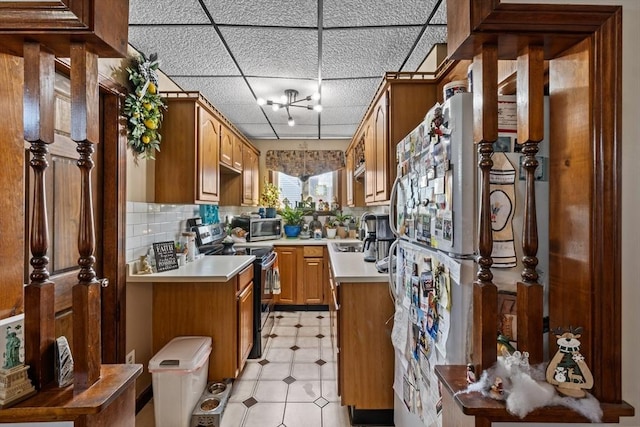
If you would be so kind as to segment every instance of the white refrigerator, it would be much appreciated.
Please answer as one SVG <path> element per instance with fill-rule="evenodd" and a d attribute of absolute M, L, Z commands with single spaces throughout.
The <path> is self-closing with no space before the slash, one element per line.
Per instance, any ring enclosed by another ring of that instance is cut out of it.
<path fill-rule="evenodd" d="M 392 248 L 390 276 L 390 291 L 396 307 L 392 340 L 396 354 L 394 386 L 395 393 L 394 420 L 397 427 L 441 426 L 441 392 L 433 367 L 442 364 L 465 364 L 470 362 L 472 306 L 472 286 L 477 270 L 474 260 L 477 252 L 478 176 L 476 147 L 473 143 L 473 117 L 472 94 L 458 94 L 430 110 L 421 124 L 397 145 L 398 172 L 390 203 L 390 217 L 397 239 Z M 515 98 L 502 98 L 500 108 L 500 138 L 494 146 L 495 169 L 491 174 L 491 193 L 494 246 L 493 258 L 499 289 L 514 290 L 522 268 L 519 246 L 521 227 L 518 216 L 523 204 L 524 181 L 519 180 L 519 147 L 515 138 Z M 548 205 L 546 182 L 541 179 L 538 212 L 545 220 L 539 232 L 541 244 L 540 253 L 548 252 L 545 245 L 546 221 L 545 210 Z M 547 259 L 543 256 L 539 263 L 541 273 L 546 269 Z"/>

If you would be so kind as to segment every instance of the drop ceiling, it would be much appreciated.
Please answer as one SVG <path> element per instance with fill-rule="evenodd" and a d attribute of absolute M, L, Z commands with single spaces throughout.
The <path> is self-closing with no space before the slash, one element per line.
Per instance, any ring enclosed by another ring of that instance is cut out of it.
<path fill-rule="evenodd" d="M 446 0 L 130 0 L 129 43 L 144 54 L 158 53 L 160 69 L 185 91 L 198 90 L 250 139 L 328 139 L 351 138 L 382 80 L 384 73 L 390 71 L 416 71 L 434 44 L 446 42 Z M 272 111 L 271 107 L 257 105 L 257 97 L 278 101 L 286 89 L 296 89 L 300 99 L 317 91 L 320 87 L 322 112 L 297 108 L 289 109 L 297 125 L 288 127 L 286 110 Z"/>

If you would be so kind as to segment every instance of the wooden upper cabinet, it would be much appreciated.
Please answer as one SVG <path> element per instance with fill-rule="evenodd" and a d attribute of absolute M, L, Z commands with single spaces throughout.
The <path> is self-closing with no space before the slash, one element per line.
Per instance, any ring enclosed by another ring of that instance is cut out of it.
<path fill-rule="evenodd" d="M 164 95 L 168 106 L 161 128 L 162 136 L 161 152 L 157 154 L 155 164 L 155 203 L 181 203 L 185 204 L 217 202 L 219 198 L 219 176 L 218 163 L 220 131 L 221 125 L 209 103 L 196 92 L 169 92 Z"/>
<path fill-rule="evenodd" d="M 374 193 L 374 201 L 384 201 L 388 200 L 389 196 L 390 183 L 388 182 L 389 176 L 387 172 L 389 161 L 388 151 L 389 152 L 387 109 L 388 106 L 386 93 L 378 102 L 374 110 L 373 117 L 371 145 L 372 144 L 376 159 Z"/>
<path fill-rule="evenodd" d="M 232 167 L 237 170 L 242 171 L 243 169 L 243 157 L 244 145 L 242 141 L 234 133 L 233 138 L 233 160 Z"/>
<path fill-rule="evenodd" d="M 198 193 L 198 200 L 216 202 L 219 200 L 219 181 L 218 158 L 218 146 L 220 138 L 220 124 L 214 117 L 201 107 L 198 108 L 200 119 L 200 125 L 198 139 L 198 171 L 197 176 L 199 180 Z"/>
<path fill-rule="evenodd" d="M 243 170 L 242 174 L 243 188 L 243 197 L 242 204 L 253 206 L 257 206 L 258 202 L 259 192 L 258 186 L 259 182 L 259 173 L 258 166 L 259 158 L 257 153 L 250 146 L 246 145 L 243 148 Z"/>
<path fill-rule="evenodd" d="M 353 139 L 350 146 L 355 147 L 360 140 L 364 139 L 365 164 L 364 197 L 366 205 L 380 205 L 385 204 L 389 201 L 392 184 L 396 176 L 396 145 L 423 120 L 426 113 L 438 100 L 438 82 L 432 75 L 425 73 L 387 73 Z"/>
<path fill-rule="evenodd" d="M 222 133 L 220 145 L 220 163 L 229 167 L 233 167 L 233 137 L 231 133 L 227 128 L 223 128 Z"/>
<path fill-rule="evenodd" d="M 379 166 L 375 154 L 375 147 L 372 140 L 371 119 L 369 118 L 364 126 L 364 131 L 362 137 L 364 138 L 365 150 L 365 168 L 364 177 L 365 201 L 367 204 L 375 202 L 375 190 L 376 168 Z"/>

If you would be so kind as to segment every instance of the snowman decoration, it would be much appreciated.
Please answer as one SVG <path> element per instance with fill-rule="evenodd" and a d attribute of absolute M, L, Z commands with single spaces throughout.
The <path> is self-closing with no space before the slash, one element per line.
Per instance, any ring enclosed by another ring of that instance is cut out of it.
<path fill-rule="evenodd" d="M 591 372 L 585 362 L 585 358 L 580 353 L 580 339 L 582 331 L 581 327 L 576 328 L 570 327 L 568 331 L 561 328 L 556 328 L 554 332 L 557 339 L 558 350 L 548 365 L 546 372 L 546 379 L 548 383 L 555 385 L 558 392 L 564 395 L 577 398 L 581 398 L 586 396 L 585 389 L 591 389 L 593 386 L 593 377 Z"/>

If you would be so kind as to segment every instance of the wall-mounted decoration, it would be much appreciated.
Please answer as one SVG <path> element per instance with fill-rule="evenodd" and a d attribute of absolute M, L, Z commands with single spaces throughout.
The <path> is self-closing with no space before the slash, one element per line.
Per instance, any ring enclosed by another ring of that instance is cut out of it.
<path fill-rule="evenodd" d="M 127 120 L 127 133 L 128 145 L 133 152 L 135 157 L 153 159 L 155 158 L 155 152 L 160 150 L 161 135 L 159 130 L 163 119 L 163 111 L 167 108 L 159 93 L 157 71 L 159 64 L 156 54 L 151 54 L 148 59 L 143 53 L 139 57 L 133 58 L 131 66 L 126 68 L 131 87 L 124 103 L 124 114 Z"/>

